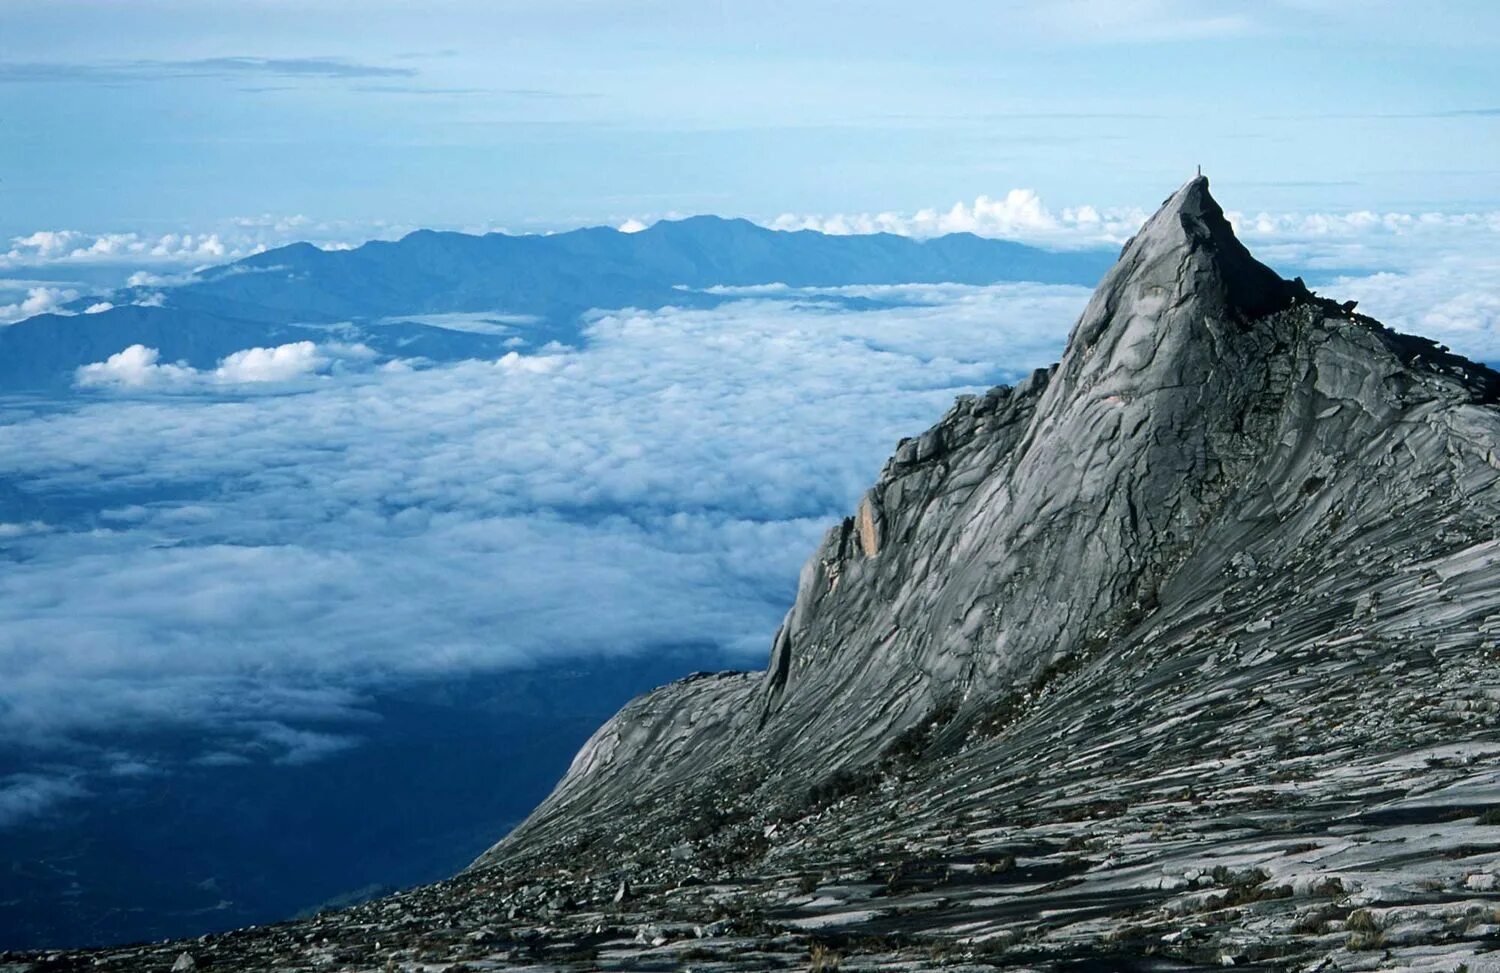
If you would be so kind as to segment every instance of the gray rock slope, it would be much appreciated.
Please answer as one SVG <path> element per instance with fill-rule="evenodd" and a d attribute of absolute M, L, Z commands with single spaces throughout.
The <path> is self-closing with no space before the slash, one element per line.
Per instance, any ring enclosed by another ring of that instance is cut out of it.
<path fill-rule="evenodd" d="M 185 951 L 200 965 L 237 969 L 929 969 L 1168 970 L 1230 965 L 1260 969 L 1500 970 L 1500 538 L 1500 376 L 1281 279 L 1242 248 L 1200 177 L 1177 191 L 1125 249 L 1076 326 L 1061 362 L 1017 385 L 962 399 L 930 431 L 901 444 L 853 515 L 832 529 L 807 565 L 765 672 L 699 675 L 638 698 L 595 734 L 551 797 L 519 828 L 453 880 L 308 921 L 177 944 L 14 960 L 21 968 L 164 969 Z"/>
<path fill-rule="evenodd" d="M 679 682 L 630 705 L 589 742 L 556 792 L 527 823 L 480 861 L 491 862 L 559 831 L 576 831 L 596 820 L 606 830 L 644 800 L 673 802 L 750 764 L 764 764 L 768 793 L 791 792 L 880 761 L 893 742 L 938 717 L 952 743 L 1058 669 L 1097 659 L 1101 669 L 1146 678 L 1141 659 L 1222 642 L 1221 661 L 1229 670 L 1264 653 L 1286 659 L 1340 645 L 1421 639 L 1436 651 L 1480 647 L 1500 589 L 1491 549 L 1497 505 L 1497 376 L 1419 339 L 1403 337 L 1274 275 L 1239 244 L 1201 176 L 1181 188 L 1127 246 L 1076 325 L 1061 362 L 1017 385 L 959 401 L 937 426 L 900 446 L 852 516 L 831 530 L 802 573 L 796 602 L 776 637 L 768 671 Z M 1275 579 L 1279 597 L 1248 595 L 1257 578 Z M 1249 682 L 1231 693 L 1247 701 L 1255 686 Z"/>

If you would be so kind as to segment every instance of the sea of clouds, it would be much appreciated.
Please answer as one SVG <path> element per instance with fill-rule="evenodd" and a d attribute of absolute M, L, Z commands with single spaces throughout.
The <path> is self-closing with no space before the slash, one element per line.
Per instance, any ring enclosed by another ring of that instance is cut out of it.
<path fill-rule="evenodd" d="M 723 292 L 735 300 L 717 309 L 597 312 L 584 344 L 439 366 L 420 361 L 381 362 L 361 345 L 304 342 L 236 351 L 211 368 L 190 368 L 136 344 L 78 370 L 74 395 L 0 400 L 0 740 L 36 756 L 0 775 L 0 826 L 85 796 L 98 778 L 171 770 L 143 737 L 160 726 L 201 732 L 196 763 L 309 762 L 357 745 L 372 698 L 393 681 L 452 676 L 679 644 L 718 645 L 727 663 L 758 666 L 792 594 L 798 568 L 826 527 L 848 512 L 899 438 L 921 432 L 959 393 L 1008 380 L 1055 359 L 1088 294 L 1081 288 L 1018 284 L 991 287 L 917 286 L 798 291 L 774 285 Z M 1500 361 L 1500 219 L 1491 214 L 1233 214 L 1237 229 L 1257 255 L 1402 330 L 1425 334 L 1480 360 Z M 927 214 L 782 218 L 777 225 L 930 234 L 960 229 L 1066 245 L 1126 237 L 1143 214 L 1081 207 L 1053 212 L 1032 195 L 1015 193 Z M 96 244 L 78 235 L 21 240 L 9 251 L 14 317 L 56 305 L 58 285 L 44 283 L 45 259 L 73 268 L 115 252 L 171 251 L 153 266 L 163 285 L 203 253 L 202 238 Z M 484 328 L 513 328 L 522 349 L 527 320 L 484 314 Z M 865 296 L 885 306 L 858 311 L 834 299 Z M 269 237 L 252 236 L 228 249 L 261 247 Z M 254 224 L 254 234 L 304 231 Z"/>
<path fill-rule="evenodd" d="M 82 796 L 99 775 L 166 770 L 131 734 L 158 726 L 199 727 L 204 743 L 194 762 L 308 761 L 356 744 L 367 700 L 392 680 L 441 676 L 678 644 L 718 644 L 728 664 L 760 666 L 804 560 L 828 525 L 849 511 L 900 437 L 921 432 L 962 392 L 1009 380 L 1055 357 L 1088 292 L 1079 288 L 1019 284 L 990 287 L 927 286 L 842 289 L 894 305 L 881 310 L 847 311 L 821 295 L 770 288 L 713 310 L 600 313 L 590 324 L 588 345 L 440 366 L 402 362 L 375 367 L 355 349 L 304 343 L 238 352 L 210 371 L 166 363 L 139 345 L 79 371 L 82 393 L 69 401 L 7 401 L 0 424 L 4 495 L 23 513 L 0 526 L 0 737 L 33 750 L 48 768 L 0 781 L 0 823 L 40 813 L 51 803 Z"/>

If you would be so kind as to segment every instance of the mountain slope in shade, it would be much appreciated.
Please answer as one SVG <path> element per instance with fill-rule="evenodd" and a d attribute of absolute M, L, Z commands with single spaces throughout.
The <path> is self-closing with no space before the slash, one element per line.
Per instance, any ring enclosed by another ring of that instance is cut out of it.
<path fill-rule="evenodd" d="M 363 968 L 461 963 L 487 969 L 1192 969 L 1213 966 L 1306 969 L 1500 969 L 1500 670 L 1500 376 L 1281 279 L 1240 246 L 1201 177 L 1179 189 L 1128 245 L 1076 326 L 1061 362 L 1016 386 L 961 399 L 933 429 L 900 445 L 873 488 L 809 561 L 765 672 L 695 676 L 635 700 L 593 736 L 556 790 L 525 823 L 453 880 L 301 923 L 130 952 L 63 955 L 59 967 L 158 968 L 183 952 L 218 968 Z"/>
<path fill-rule="evenodd" d="M 395 241 L 374 241 L 352 250 L 326 251 L 302 242 L 199 272 L 190 281 L 165 289 L 134 286 L 110 297 L 117 306 L 97 314 L 43 315 L 0 329 L 0 387 L 12 389 L 67 386 L 77 366 L 100 361 L 136 342 L 160 350 L 162 359 L 207 369 L 235 350 L 304 340 L 362 342 L 385 356 L 443 360 L 498 356 L 512 349 L 581 341 L 582 314 L 593 308 L 709 307 L 734 298 L 705 288 L 779 283 L 800 287 L 942 282 L 976 284 L 1022 281 L 1093 286 L 1110 264 L 1108 251 L 1055 252 L 961 233 L 923 241 L 888 234 L 833 236 L 812 231 L 778 232 L 743 221 L 706 216 L 656 224 L 635 234 L 599 227 L 548 235 L 467 234 L 422 230 Z M 482 331 L 452 329 L 429 315 L 476 314 L 493 317 Z M 98 298 L 78 300 L 70 310 L 83 311 Z"/>

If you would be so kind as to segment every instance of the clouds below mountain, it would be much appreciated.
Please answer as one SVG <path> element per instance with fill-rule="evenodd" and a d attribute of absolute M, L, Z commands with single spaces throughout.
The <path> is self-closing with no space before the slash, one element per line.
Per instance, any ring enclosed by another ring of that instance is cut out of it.
<path fill-rule="evenodd" d="M 1227 212 L 1236 233 L 1267 257 L 1279 252 L 1301 262 L 1321 262 L 1325 266 L 1379 266 L 1376 260 L 1400 260 L 1439 251 L 1467 252 L 1471 243 L 1484 248 L 1500 237 L 1500 211 L 1450 212 L 1375 211 L 1363 209 L 1338 212 Z M 1053 208 L 1031 189 L 1013 189 L 998 198 L 982 194 L 970 202 L 960 200 L 945 208 L 925 208 L 912 212 L 893 211 L 820 214 L 783 214 L 767 222 L 776 229 L 810 229 L 836 235 L 884 232 L 922 238 L 965 232 L 1060 248 L 1095 246 L 1104 243 L 1123 243 L 1141 226 L 1148 213 L 1139 207 L 1098 207 L 1086 204 Z"/>
<path fill-rule="evenodd" d="M 363 347 L 306 341 L 240 350 L 202 368 L 166 361 L 149 345 L 127 347 L 80 370 L 74 397 L 0 401 L 0 558 L 0 734 L 47 756 L 37 777 L 6 778 L 5 814 L 14 819 L 89 791 L 92 777 L 164 764 L 147 739 L 158 726 L 199 728 L 200 750 L 171 758 L 210 766 L 250 762 L 303 763 L 358 745 L 373 696 L 394 683 L 678 644 L 711 644 L 740 662 L 758 666 L 790 594 L 798 567 L 828 524 L 848 512 L 898 438 L 925 429 L 958 391 L 1008 380 L 1054 358 L 1088 294 L 1081 288 L 1013 284 L 871 286 L 800 290 L 778 285 L 712 289 L 732 302 L 712 309 L 594 312 L 583 345 L 444 365 L 406 358 L 381 365 Z M 1494 262 L 1480 255 L 1489 223 L 1350 219 L 1246 231 L 1285 238 L 1258 246 L 1276 264 L 1393 268 L 1314 281 L 1395 327 L 1430 335 L 1473 357 L 1500 361 L 1500 296 Z M 431 317 L 435 327 L 528 329 L 529 318 L 497 314 Z"/>
<path fill-rule="evenodd" d="M 1493 363 L 1500 359 L 1500 264 L 1491 255 L 1500 239 L 1500 212 L 1385 212 L 1354 210 L 1322 213 L 1230 212 L 1228 217 L 1255 254 L 1286 274 L 1302 273 L 1330 296 L 1361 301 L 1361 309 L 1395 328 L 1432 337 L 1468 356 Z M 833 234 L 887 232 L 926 238 L 956 231 L 1004 237 L 1063 248 L 1128 239 L 1145 216 L 1137 210 L 1100 210 L 1086 206 L 1053 211 L 1030 191 L 1016 190 L 999 199 L 981 196 L 972 203 L 956 203 L 947 210 L 927 209 L 908 215 L 895 213 L 782 216 L 772 224 L 785 229 L 810 228 Z"/>
<path fill-rule="evenodd" d="M 1404 273 L 1385 272 L 1366 276 L 1341 278 L 1327 287 L 1329 293 L 1361 301 L 1360 308 L 1396 330 L 1425 335 L 1442 342 L 1464 355 L 1500 364 L 1500 259 L 1477 257 L 1441 261 Z"/>
<path fill-rule="evenodd" d="M 730 656 L 758 666 L 807 552 L 834 518 L 846 513 L 899 437 L 922 431 L 959 391 L 1008 379 L 1055 356 L 1087 293 L 1082 288 L 1008 285 L 843 288 L 897 305 L 858 313 L 794 291 L 738 301 L 714 310 L 600 313 L 589 325 L 589 346 L 432 368 L 416 362 L 298 382 L 323 346 L 262 349 L 223 361 L 217 372 L 170 373 L 144 349 L 128 349 L 100 367 L 127 380 L 55 409 L 15 402 L 0 427 L 4 495 L 18 514 L 0 538 L 8 563 L 0 588 L 0 731 L 10 740 L 70 752 L 71 772 L 105 773 L 135 736 L 168 723 L 203 727 L 202 762 L 304 761 L 355 743 L 367 694 L 394 680 L 516 666 L 571 655 L 636 652 L 664 644 L 717 644 Z M 218 373 L 294 380 L 245 395 Z"/>

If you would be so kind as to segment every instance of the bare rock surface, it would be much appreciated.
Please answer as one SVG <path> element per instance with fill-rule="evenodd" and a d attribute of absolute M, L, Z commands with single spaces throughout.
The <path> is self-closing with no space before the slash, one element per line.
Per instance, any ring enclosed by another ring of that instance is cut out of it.
<path fill-rule="evenodd" d="M 1227 966 L 1280 970 L 1500 970 L 1500 537 L 1500 376 L 1282 280 L 1240 246 L 1201 177 L 1182 187 L 1129 244 L 1074 329 L 1062 362 L 1017 385 L 962 399 L 927 433 L 902 443 L 851 517 L 833 528 L 808 564 L 765 671 L 695 676 L 633 701 L 591 739 L 553 795 L 520 827 L 454 880 L 308 920 L 181 943 L 0 959 L 0 969 L 169 969 L 186 952 L 201 969 L 1167 970 Z"/>

